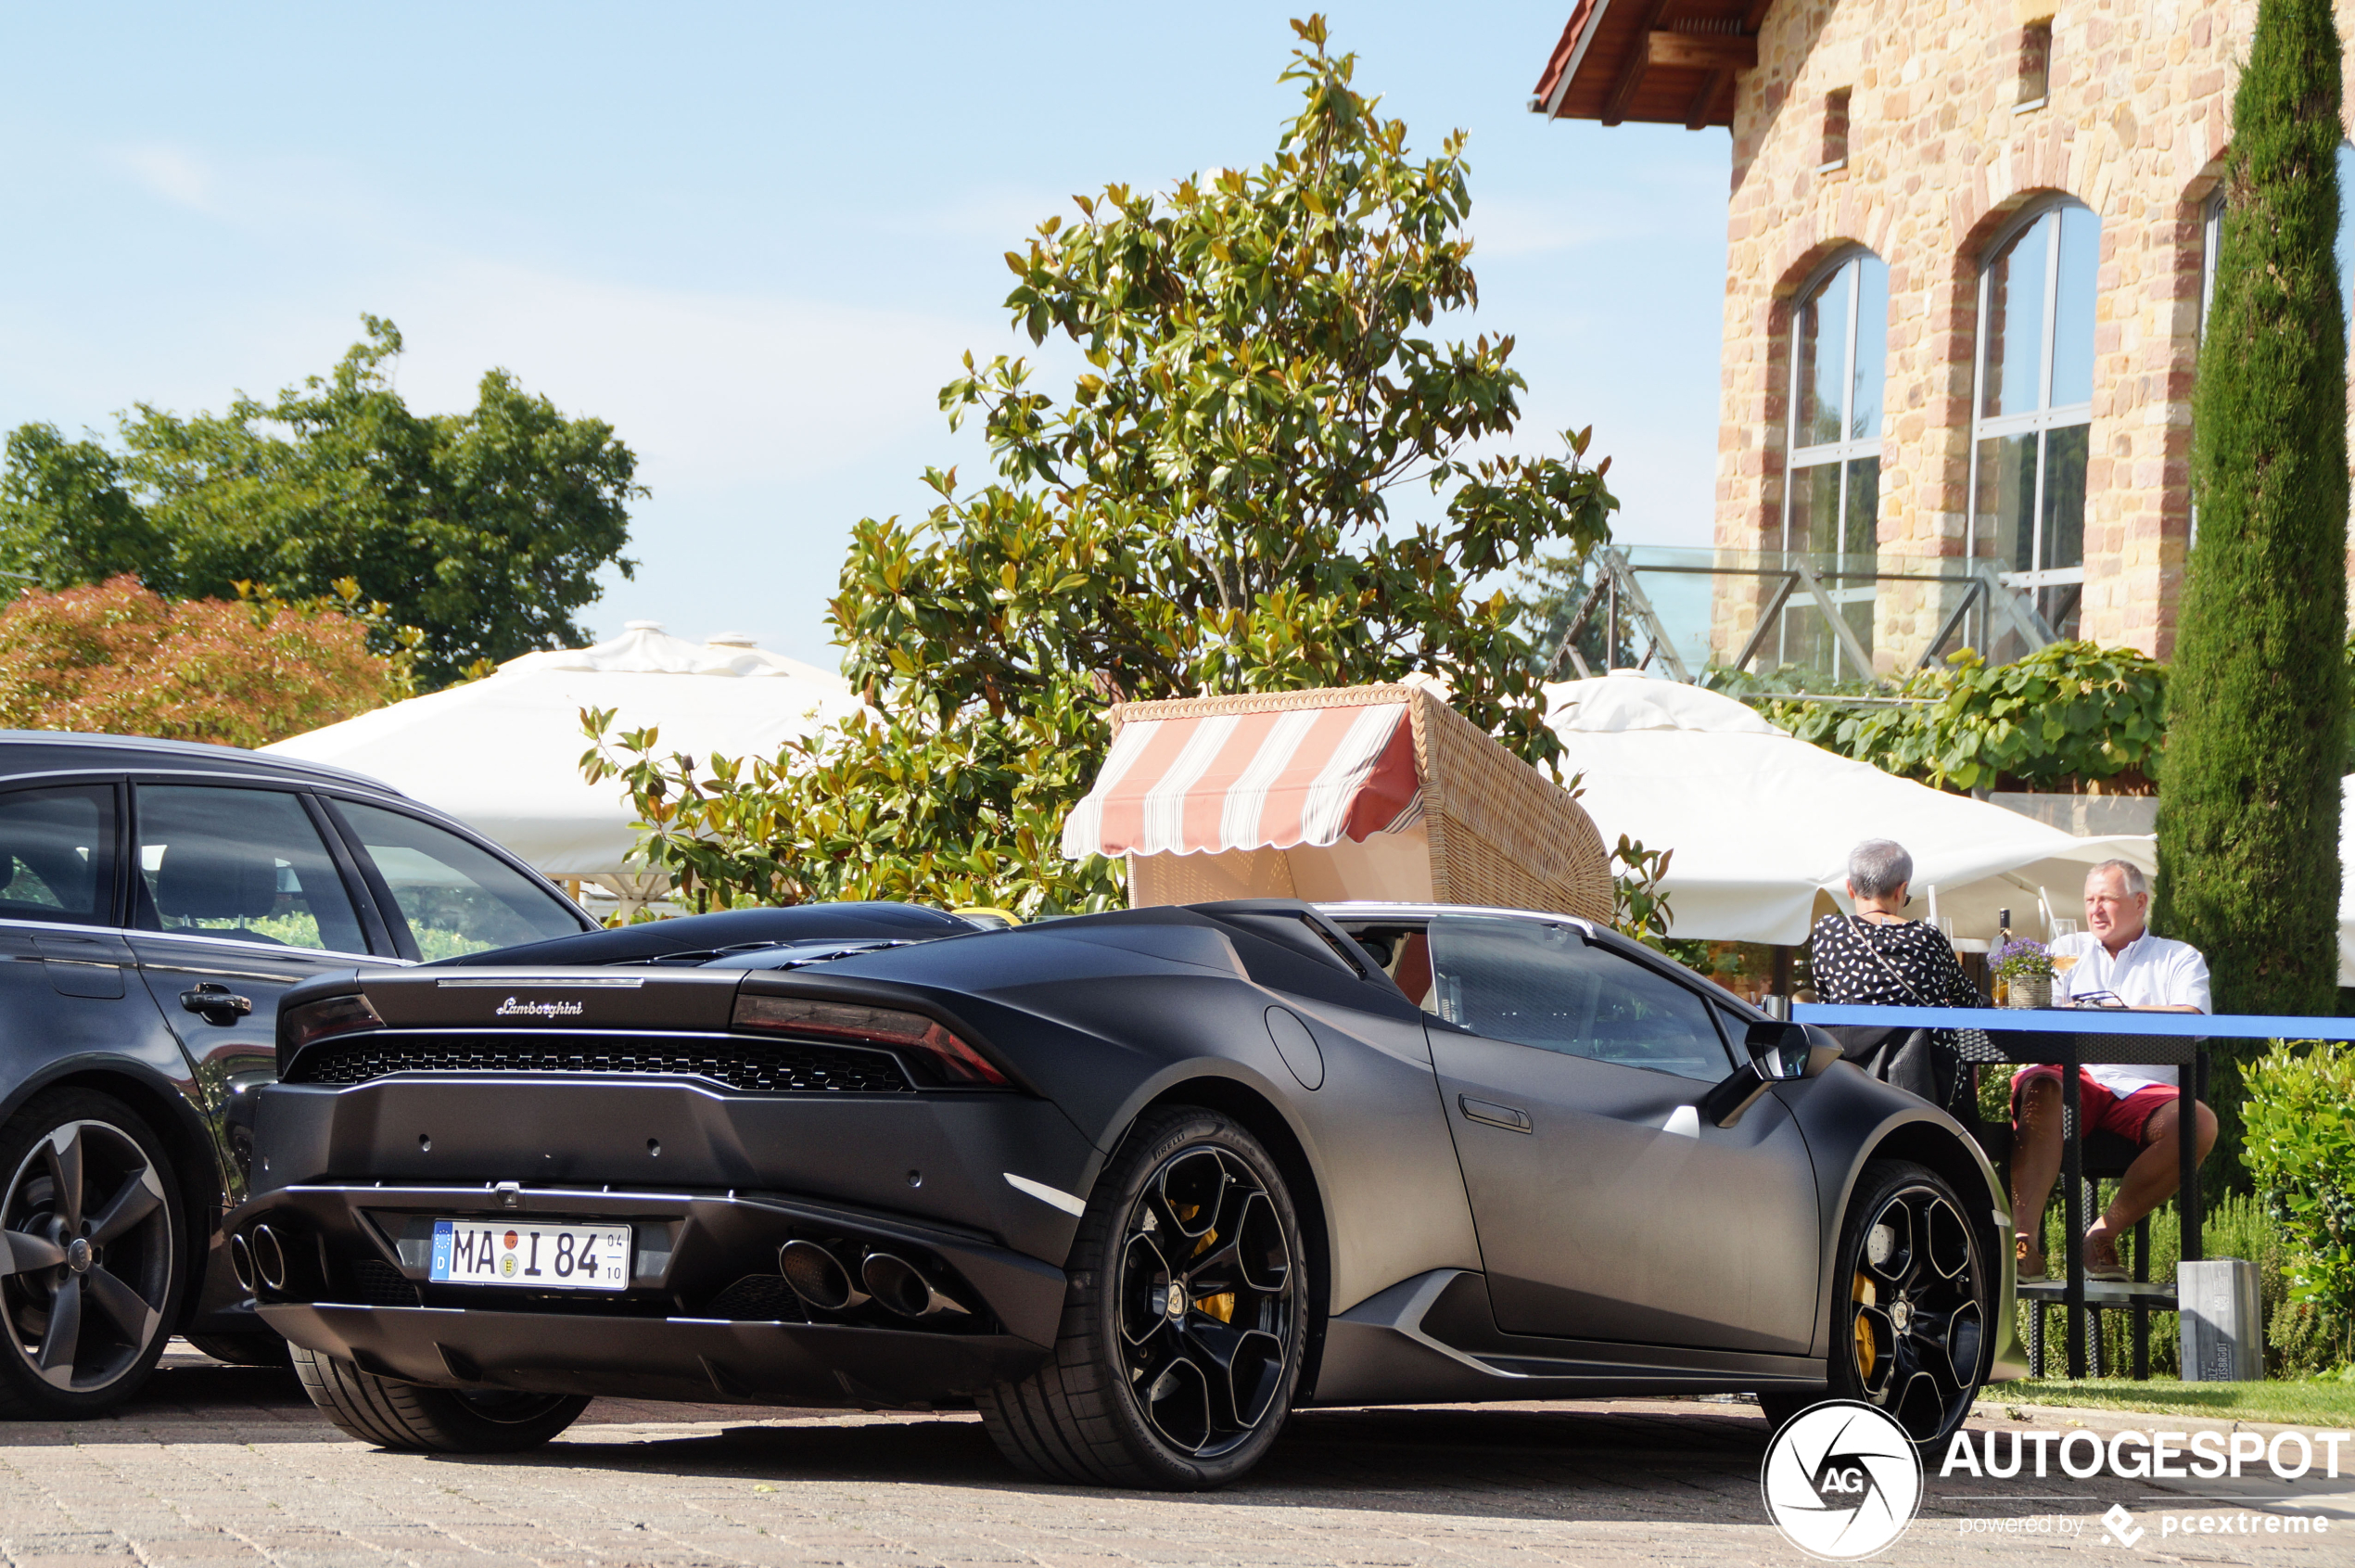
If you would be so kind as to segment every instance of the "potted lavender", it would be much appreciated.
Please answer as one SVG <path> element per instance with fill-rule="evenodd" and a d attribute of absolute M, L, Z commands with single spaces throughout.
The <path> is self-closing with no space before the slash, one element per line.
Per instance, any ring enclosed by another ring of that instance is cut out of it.
<path fill-rule="evenodd" d="M 1991 961 L 1991 971 L 2003 987 L 2002 1004 L 2015 1008 L 2050 1008 L 2056 966 L 2044 943 L 2019 937 L 1998 947 Z"/>

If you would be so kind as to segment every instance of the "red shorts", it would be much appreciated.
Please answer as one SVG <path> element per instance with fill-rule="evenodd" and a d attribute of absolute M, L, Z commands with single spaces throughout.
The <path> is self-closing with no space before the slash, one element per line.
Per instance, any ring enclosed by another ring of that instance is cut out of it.
<path fill-rule="evenodd" d="M 2148 1085 L 2121 1098 L 2080 1068 L 2080 1115 L 2085 1129 L 2109 1131 L 2140 1146 L 2145 1128 L 2156 1112 L 2176 1101 L 2180 1090 L 2174 1086 Z M 2026 1066 L 2015 1073 L 2012 1081 L 2013 1122 L 2018 1126 L 2019 1096 L 2026 1083 L 2042 1077 L 2058 1084 L 2060 1069 L 2056 1064 L 2043 1064 Z"/>

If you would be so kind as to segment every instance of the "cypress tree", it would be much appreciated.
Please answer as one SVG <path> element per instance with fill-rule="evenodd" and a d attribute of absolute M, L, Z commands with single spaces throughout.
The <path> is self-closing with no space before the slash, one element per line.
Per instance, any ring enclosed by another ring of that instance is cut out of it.
<path fill-rule="evenodd" d="M 2347 336 L 2334 254 L 2340 208 L 2335 158 L 2341 136 L 2341 48 L 2329 0 L 2263 0 L 2236 98 L 2214 292 L 2194 394 L 2193 488 L 2198 525 L 2182 602 L 2158 812 L 2159 929 L 2207 954 L 2217 1012 L 2327 1014 L 2336 1011 L 2340 780 L 2349 698 L 2341 648 L 2347 637 Z M 2224 1177 L 2236 1155 L 2238 1071 L 2221 1052 L 2212 1098 L 2226 1124 Z"/>

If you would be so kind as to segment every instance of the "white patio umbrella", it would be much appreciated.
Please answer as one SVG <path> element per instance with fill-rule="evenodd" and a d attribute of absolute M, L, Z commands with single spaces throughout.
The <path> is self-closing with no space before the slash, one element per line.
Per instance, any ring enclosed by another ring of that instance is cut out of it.
<path fill-rule="evenodd" d="M 401 703 L 277 743 L 266 750 L 345 767 L 374 776 L 469 823 L 551 877 L 579 877 L 608 887 L 631 907 L 661 895 L 666 885 L 631 860 L 633 808 L 620 780 L 589 785 L 578 765 L 588 746 L 579 715 L 586 707 L 617 710 L 608 734 L 656 724 L 662 754 L 772 756 L 782 745 L 854 710 L 859 701 L 840 677 L 759 648 L 742 634 L 720 633 L 701 644 L 666 634 L 658 622 L 631 621 L 619 638 L 589 648 L 533 653 L 510 661 L 483 680 Z"/>
<path fill-rule="evenodd" d="M 1584 773 L 1582 802 L 1610 845 L 1622 835 L 1674 853 L 1667 879 L 1674 936 L 1794 945 L 1805 939 L 1821 894 L 1845 911 L 1845 862 L 1853 845 L 1866 838 L 1890 838 L 1905 846 L 1915 862 L 1913 913 L 1929 914 L 1929 888 L 1936 888 L 1937 911 L 1959 939 L 1992 937 L 2000 908 L 2010 908 L 2016 935 L 2046 936 L 2049 918 L 2080 919 L 2083 874 L 2092 864 L 2116 857 L 2151 870 L 2156 853 L 2149 835 L 2079 838 L 2002 808 L 1904 780 L 1797 739 L 1732 698 L 1683 683 L 1622 674 L 1547 685 L 1548 723 L 1565 745 L 1564 773 Z"/>

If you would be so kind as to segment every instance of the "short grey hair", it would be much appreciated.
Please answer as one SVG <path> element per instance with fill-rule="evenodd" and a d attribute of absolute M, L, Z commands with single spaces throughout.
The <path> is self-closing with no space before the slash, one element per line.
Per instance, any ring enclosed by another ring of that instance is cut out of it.
<path fill-rule="evenodd" d="M 1914 867 L 1910 854 L 1902 845 L 1888 839 L 1869 839 L 1852 848 L 1848 861 L 1848 879 L 1857 893 L 1875 899 L 1885 898 L 1913 878 Z"/>
<path fill-rule="evenodd" d="M 2148 880 L 2142 868 L 2125 860 L 2111 859 L 2098 863 L 2090 869 L 2087 875 L 2088 882 L 2104 872 L 2115 871 L 2119 873 L 2128 895 L 2132 897 L 2146 896 L 2149 891 Z"/>

